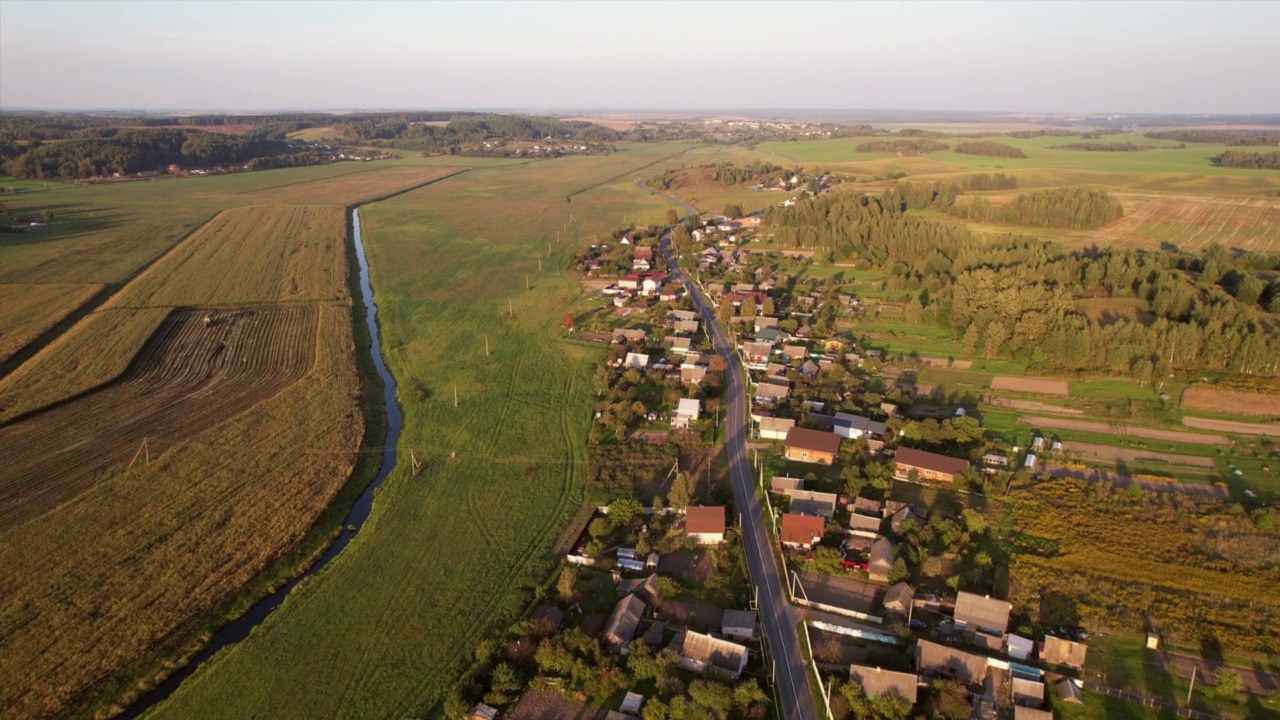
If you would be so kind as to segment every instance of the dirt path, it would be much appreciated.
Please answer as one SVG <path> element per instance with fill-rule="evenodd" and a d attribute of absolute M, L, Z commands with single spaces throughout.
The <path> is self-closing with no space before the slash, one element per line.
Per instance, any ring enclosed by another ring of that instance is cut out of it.
<path fill-rule="evenodd" d="M 1184 417 L 1182 422 L 1186 426 L 1194 428 L 1241 434 L 1258 435 L 1273 437 L 1280 437 L 1280 424 L 1265 424 L 1241 422 L 1194 417 Z"/>
<path fill-rule="evenodd" d="M 1104 445 L 1079 442 L 1067 441 L 1062 444 L 1065 451 L 1079 454 L 1083 459 L 1115 463 L 1128 463 L 1156 462 L 1182 466 L 1213 469 L 1215 465 L 1212 458 L 1198 456 L 1155 452 L 1147 450 L 1122 448 Z"/>
<path fill-rule="evenodd" d="M 1190 679 L 1194 668 L 1198 682 L 1213 684 L 1214 673 L 1224 667 L 1229 667 L 1239 673 L 1244 689 L 1256 695 L 1266 695 L 1280 688 L 1280 675 L 1260 671 L 1250 668 L 1213 661 L 1209 661 L 1175 653 L 1164 653 L 1163 658 L 1169 671 L 1181 678 Z"/>
<path fill-rule="evenodd" d="M 991 383 L 991 388 L 995 390 L 1002 390 L 1051 395 L 1067 396 L 1069 392 L 1068 382 L 1064 380 L 1041 378 L 1029 378 L 1006 376 L 995 376 Z"/>
<path fill-rule="evenodd" d="M 1233 445 L 1231 439 L 1224 436 L 1175 431 L 1144 427 L 1137 427 L 1116 423 L 1111 424 L 1100 422 L 1038 416 L 1026 416 L 1019 419 L 1019 423 L 1042 427 L 1123 436 L 1128 436 L 1167 441 L 1209 445 Z"/>
<path fill-rule="evenodd" d="M 1146 479 L 1141 479 L 1098 470 L 1078 470 L 1060 466 L 1049 465 L 1047 471 L 1049 476 L 1054 478 L 1069 477 L 1097 482 L 1108 482 L 1118 487 L 1126 487 L 1136 485 L 1146 491 L 1181 494 L 1198 497 L 1222 500 L 1228 500 L 1230 496 L 1226 488 L 1215 485 Z"/>
<path fill-rule="evenodd" d="M 1045 412 L 1076 416 L 1083 416 L 1085 411 L 1074 408 L 1069 408 L 1033 401 L 1016 400 L 992 396 L 988 396 L 986 402 L 993 406 L 1033 412 Z"/>

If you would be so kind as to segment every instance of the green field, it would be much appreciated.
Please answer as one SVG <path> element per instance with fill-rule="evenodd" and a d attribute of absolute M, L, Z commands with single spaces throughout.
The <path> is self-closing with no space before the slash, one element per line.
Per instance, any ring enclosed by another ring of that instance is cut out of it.
<path fill-rule="evenodd" d="M 249 639 L 218 656 L 153 713 L 153 717 L 247 717 L 271 707 L 273 717 L 382 717 L 430 715 L 479 639 L 522 611 L 553 565 L 543 555 L 584 498 L 583 456 L 590 417 L 590 371 L 599 351 L 561 340 L 557 320 L 580 297 L 577 279 L 564 268 L 572 239 L 612 229 L 622 217 L 651 221 L 661 219 L 667 205 L 634 186 L 636 169 L 681 151 L 680 146 L 657 146 L 607 157 L 568 158 L 527 165 L 479 170 L 362 209 L 388 363 L 398 380 L 406 418 L 399 466 L 381 490 L 367 528 L 327 570 L 308 582 Z M 424 466 L 415 478 L 408 467 L 410 449 Z M 537 272 L 537 255 L 543 255 L 545 272 Z"/>

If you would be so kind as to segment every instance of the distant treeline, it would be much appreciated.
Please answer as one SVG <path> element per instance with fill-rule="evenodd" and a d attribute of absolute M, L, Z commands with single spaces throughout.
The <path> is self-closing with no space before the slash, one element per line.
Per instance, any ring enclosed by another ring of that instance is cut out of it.
<path fill-rule="evenodd" d="M 72 139 L 32 147 L 25 152 L 5 161 L 4 170 L 15 177 L 45 179 L 79 179 L 162 170 L 171 164 L 201 168 L 223 165 L 252 163 L 251 167 L 270 167 L 312 164 L 325 161 L 325 157 L 279 141 L 172 128 L 138 129 L 102 128 L 79 130 Z"/>
<path fill-rule="evenodd" d="M 978 141 L 974 142 L 963 142 L 958 144 L 955 149 L 957 153 L 997 157 L 1018 158 L 1023 158 L 1027 157 L 1021 149 L 1000 143 L 985 141 Z"/>
<path fill-rule="evenodd" d="M 731 187 L 751 183 L 760 183 L 773 180 L 787 174 L 781 166 L 761 161 L 756 161 L 748 165 L 738 165 L 731 163 L 705 164 L 690 168 L 685 167 L 668 169 L 646 181 L 649 186 L 662 190 L 670 190 L 677 182 L 693 173 L 699 174 L 702 179 L 710 179 L 712 183 L 724 187 Z"/>
<path fill-rule="evenodd" d="M 892 140 L 878 140 L 861 143 L 856 146 L 856 152 L 891 152 L 915 155 L 925 154 L 949 149 L 949 144 L 929 139 L 918 139 L 912 140 L 894 139 Z"/>
<path fill-rule="evenodd" d="M 1220 370 L 1243 374 L 1276 374 L 1280 369 L 1280 335 L 1271 324 L 1259 319 L 1252 306 L 1259 301 L 1280 308 L 1280 282 L 1267 286 L 1220 245 L 1209 245 L 1200 254 L 1107 247 L 1066 252 L 1054 244 L 1021 237 L 992 238 L 969 229 L 913 216 L 898 187 L 876 196 L 859 193 L 832 193 L 803 201 L 792 208 L 770 208 L 764 217 L 780 246 L 814 249 L 820 262 L 839 258 L 893 273 L 891 284 L 913 294 L 910 305 L 963 339 L 964 351 L 991 357 L 1015 355 L 1048 372 L 1098 371 L 1131 376 L 1146 384 L 1181 371 Z M 1075 307 L 1077 296 L 1142 299 L 1142 319 L 1094 321 Z M 1040 195 L 1032 193 L 1024 203 L 1035 208 Z"/>
<path fill-rule="evenodd" d="M 1265 169 L 1280 169 L 1280 151 L 1265 153 L 1234 150 L 1229 150 L 1213 158 L 1214 163 L 1223 167 Z"/>
<path fill-rule="evenodd" d="M 1122 143 L 1072 143 L 1064 145 L 1052 146 L 1052 149 L 1072 150 L 1079 151 L 1110 152 L 1135 152 L 1155 149 L 1155 146 L 1139 145 L 1128 142 Z"/>
<path fill-rule="evenodd" d="M 968 191 L 1006 190 L 1016 188 L 1017 182 L 1016 177 L 998 174 L 977 174 L 967 177 L 963 182 L 944 185 L 940 180 L 929 184 L 914 182 L 898 182 L 895 187 L 895 194 L 903 201 L 903 210 L 910 209 L 916 210 L 929 209 L 948 211 L 955 206 L 957 197 Z"/>
<path fill-rule="evenodd" d="M 1185 129 L 1183 130 L 1155 131 L 1144 133 L 1144 137 L 1153 139 L 1172 140 L 1184 142 L 1216 144 L 1232 146 L 1255 146 L 1280 145 L 1280 134 L 1246 134 L 1206 130 Z"/>

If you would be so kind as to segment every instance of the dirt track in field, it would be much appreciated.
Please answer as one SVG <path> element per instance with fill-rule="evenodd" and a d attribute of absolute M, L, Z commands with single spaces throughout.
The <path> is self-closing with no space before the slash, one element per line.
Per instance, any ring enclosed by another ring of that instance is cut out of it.
<path fill-rule="evenodd" d="M 1064 380 L 1028 378 L 1005 376 L 997 376 L 992 379 L 991 388 L 997 390 L 1064 396 L 1069 394 L 1068 382 Z"/>
<path fill-rule="evenodd" d="M 182 308 L 171 313 L 141 351 L 128 372 L 119 381 L 80 398 L 0 427 L 0 446 L 6 448 L 6 460 L 0 467 L 0 529 L 5 529 L 70 499 L 105 472 L 146 457 L 138 452 L 145 438 L 152 457 L 179 441 L 192 436 L 247 409 L 304 376 L 314 363 L 318 317 L 315 305 L 242 308 L 212 312 L 213 324 L 204 326 L 205 311 Z"/>
<path fill-rule="evenodd" d="M 1182 423 L 1188 427 L 1240 434 L 1259 435 L 1273 437 L 1280 437 L 1280 424 L 1266 424 L 1239 422 L 1205 418 L 1183 416 Z"/>
<path fill-rule="evenodd" d="M 1078 453 L 1083 459 L 1113 463 L 1119 462 L 1128 464 L 1154 462 L 1180 466 L 1213 469 L 1215 465 L 1212 458 L 1190 455 L 1154 452 L 1146 450 L 1124 448 L 1088 443 L 1065 441 L 1062 446 L 1067 452 Z"/>
<path fill-rule="evenodd" d="M 1083 416 L 1085 411 L 1075 408 L 1069 408 L 1033 401 L 1016 400 L 997 397 L 988 397 L 986 402 L 993 406 L 1033 412 L 1052 413 L 1077 416 Z"/>
<path fill-rule="evenodd" d="M 1026 416 L 1019 419 L 1019 423 L 1049 428 L 1099 433 L 1111 435 L 1137 437 L 1174 442 L 1184 442 L 1194 444 L 1217 445 L 1231 445 L 1232 441 L 1226 436 L 1165 430 L 1143 427 L 1128 426 L 1120 423 L 1109 423 L 1039 416 Z"/>

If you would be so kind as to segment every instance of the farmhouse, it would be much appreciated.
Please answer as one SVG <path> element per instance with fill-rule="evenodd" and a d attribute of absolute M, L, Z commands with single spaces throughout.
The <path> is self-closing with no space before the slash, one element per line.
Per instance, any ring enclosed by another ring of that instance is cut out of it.
<path fill-rule="evenodd" d="M 892 544 L 887 538 L 880 536 L 873 543 L 870 550 L 868 573 L 871 581 L 888 583 L 893 568 L 894 560 Z"/>
<path fill-rule="evenodd" d="M 718 544 L 723 542 L 726 528 L 726 511 L 724 506 L 687 506 L 686 511 L 686 523 L 685 534 L 700 544 Z"/>
<path fill-rule="evenodd" d="M 915 649 L 916 669 L 920 674 L 936 677 L 953 678 L 971 686 L 981 685 L 987 675 L 987 661 L 984 657 L 926 640 L 918 640 Z"/>
<path fill-rule="evenodd" d="M 888 589 L 884 597 L 883 606 L 886 612 L 905 617 L 909 615 L 914 601 L 914 589 L 905 582 L 899 582 Z"/>
<path fill-rule="evenodd" d="M 896 479 L 908 479 L 912 470 L 922 479 L 927 479 L 951 482 L 970 468 L 966 460 L 910 448 L 898 448 L 894 458 Z"/>
<path fill-rule="evenodd" d="M 725 636 L 743 640 L 750 640 L 754 638 L 757 615 L 754 611 L 725 610 L 721 622 L 721 633 Z"/>
<path fill-rule="evenodd" d="M 954 616 L 956 627 L 973 634 L 974 641 L 981 646 L 991 649 L 998 649 L 1002 647 L 1012 605 L 1007 601 L 967 592 L 960 591 L 957 598 Z"/>
<path fill-rule="evenodd" d="M 880 697 L 890 694 L 894 694 L 914 705 L 917 701 L 917 693 L 918 679 L 915 674 L 891 671 L 860 665 L 850 665 L 850 680 L 859 683 L 868 697 Z"/>
<path fill-rule="evenodd" d="M 794 427 L 788 432 L 784 445 L 784 454 L 787 459 L 796 461 L 816 463 L 829 465 L 834 463 L 835 457 L 839 451 L 841 439 L 837 434 L 803 428 Z"/>
<path fill-rule="evenodd" d="M 700 417 L 700 400 L 693 398 L 683 398 L 679 400 L 677 408 L 672 416 L 672 427 L 676 429 L 683 429 L 687 428 Z"/>
<path fill-rule="evenodd" d="M 837 494 L 803 490 L 792 490 L 786 493 L 790 498 L 790 512 L 797 514 L 817 516 L 830 519 L 834 514 L 837 502 Z"/>
<path fill-rule="evenodd" d="M 819 541 L 825 533 L 825 521 L 822 517 L 800 515 L 786 512 L 782 517 L 780 540 L 783 545 L 796 549 L 810 549 Z"/>
<path fill-rule="evenodd" d="M 1087 652 L 1087 646 L 1083 644 L 1046 635 L 1041 658 L 1048 665 L 1064 665 L 1077 669 L 1083 669 Z"/>
<path fill-rule="evenodd" d="M 633 639 L 640 620 L 646 608 L 646 603 L 634 594 L 629 594 L 618 602 L 612 614 L 606 623 L 603 633 L 603 637 L 605 644 L 615 651 L 620 652 L 624 651 Z"/>
<path fill-rule="evenodd" d="M 681 667 L 700 674 L 712 667 L 727 674 L 735 681 L 739 678 L 748 661 L 748 649 L 744 646 L 690 630 L 675 638 L 668 648 L 679 651 L 681 658 L 680 663 Z"/>
<path fill-rule="evenodd" d="M 759 420 L 759 438 L 771 440 L 785 440 L 787 434 L 795 425 L 795 420 L 788 418 L 761 417 Z"/>

